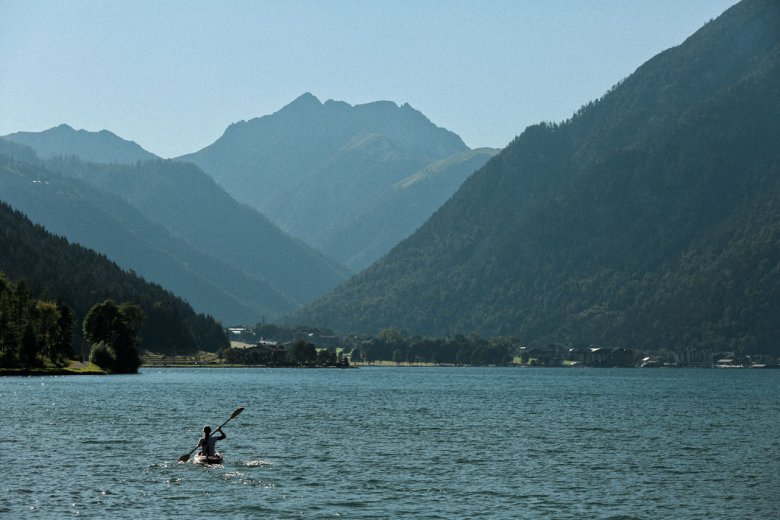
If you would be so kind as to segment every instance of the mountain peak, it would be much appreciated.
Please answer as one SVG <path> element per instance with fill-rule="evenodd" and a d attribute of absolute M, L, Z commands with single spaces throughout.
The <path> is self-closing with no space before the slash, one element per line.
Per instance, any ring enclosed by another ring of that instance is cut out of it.
<path fill-rule="evenodd" d="M 300 103 L 312 103 L 321 104 L 320 100 L 314 95 L 310 92 L 305 92 L 295 99 L 291 104 Z"/>
<path fill-rule="evenodd" d="M 319 108 L 323 105 L 317 97 L 310 93 L 306 92 L 284 107 L 280 110 L 298 109 L 296 110 L 309 110 Z"/>
<path fill-rule="evenodd" d="M 777 354 L 777 328 L 770 325 L 780 311 L 777 295 L 780 279 L 776 270 L 777 243 L 766 239 L 776 233 L 780 204 L 780 152 L 775 137 L 780 134 L 780 100 L 777 95 L 780 60 L 780 4 L 775 0 L 747 0 L 739 3 L 681 44 L 652 58 L 602 98 L 584 107 L 574 118 L 560 125 L 537 125 L 529 127 L 487 165 L 472 175 L 432 217 L 378 262 L 295 316 L 295 321 L 344 331 L 373 333 L 390 325 L 420 335 L 445 335 L 452 331 L 473 331 L 483 335 L 517 336 L 530 346 L 558 343 L 646 348 L 695 348 Z"/>
<path fill-rule="evenodd" d="M 419 200 L 398 200 L 395 210 L 383 206 L 395 193 L 394 185 L 434 162 L 469 150 L 456 134 L 437 126 L 411 107 L 400 107 L 393 101 L 376 101 L 355 105 L 330 99 L 323 104 L 313 94 L 305 93 L 277 112 L 230 126 L 219 140 L 198 152 L 179 158 L 199 165 L 238 200 L 260 210 L 282 228 L 350 267 L 360 270 L 414 230 L 443 201 L 441 197 L 453 192 L 464 177 L 474 171 L 459 171 L 433 189 L 421 193 Z M 407 211 L 398 209 L 403 204 L 415 207 Z M 290 202 L 295 200 L 296 210 L 290 212 Z M 355 231 L 359 226 L 362 234 L 358 237 Z"/>
<path fill-rule="evenodd" d="M 126 164 L 133 163 L 139 160 L 151 160 L 159 157 L 145 150 L 135 142 L 126 140 L 107 130 L 93 132 L 82 129 L 77 130 L 65 123 L 41 132 L 19 132 L 5 136 L 7 139 L 30 147 L 42 158 L 48 158 L 60 156 L 77 156 L 85 161 L 99 163 L 121 163 Z"/>

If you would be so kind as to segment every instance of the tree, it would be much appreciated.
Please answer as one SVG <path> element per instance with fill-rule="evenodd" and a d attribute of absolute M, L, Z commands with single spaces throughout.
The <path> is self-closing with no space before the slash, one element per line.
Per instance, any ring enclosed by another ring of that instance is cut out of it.
<path fill-rule="evenodd" d="M 328 366 L 336 364 L 336 355 L 335 351 L 326 349 L 322 349 L 317 351 L 317 364 L 321 366 Z"/>
<path fill-rule="evenodd" d="M 115 347 L 117 358 L 117 372 L 136 373 L 141 363 L 138 353 L 138 347 L 140 343 L 140 337 L 139 335 L 144 318 L 144 312 L 140 305 L 124 302 L 119 308 L 119 313 L 121 317 L 121 322 L 119 340 Z"/>
<path fill-rule="evenodd" d="M 11 282 L 6 279 L 4 274 L 0 272 L 0 367 L 8 368 L 16 367 L 19 342 L 19 337 L 16 323 L 13 319 L 13 308 L 12 287 Z"/>
<path fill-rule="evenodd" d="M 43 300 L 38 300 L 34 306 L 34 320 L 33 320 L 35 331 L 39 344 L 40 353 L 44 356 L 52 358 L 52 345 L 56 341 L 58 333 L 58 324 L 60 317 L 60 310 L 55 302 Z"/>
<path fill-rule="evenodd" d="M 19 357 L 23 367 L 30 368 L 41 365 L 38 356 L 38 346 L 32 326 L 28 324 L 24 327 L 20 348 L 20 353 Z"/>
<path fill-rule="evenodd" d="M 96 365 L 107 369 L 116 365 L 116 361 L 115 354 L 113 348 L 109 347 L 106 343 L 102 341 L 92 345 L 89 357 L 90 362 Z"/>
<path fill-rule="evenodd" d="M 51 344 L 51 349 L 50 354 L 53 362 L 60 363 L 69 358 L 73 353 L 73 327 L 75 319 L 74 313 L 69 306 L 59 299 L 56 303 L 59 314 L 57 325 L 56 334 Z"/>
<path fill-rule="evenodd" d="M 377 337 L 378 340 L 381 341 L 387 345 L 394 346 L 399 346 L 405 343 L 406 339 L 406 336 L 403 332 L 396 328 L 387 328 L 380 331 Z"/>
<path fill-rule="evenodd" d="M 302 365 L 315 363 L 317 359 L 317 354 L 316 347 L 311 343 L 306 342 L 302 340 L 298 340 L 292 344 L 289 355 L 291 363 Z"/>
<path fill-rule="evenodd" d="M 140 365 L 140 360 L 137 350 L 139 340 L 138 335 L 143 322 L 144 312 L 138 304 L 124 303 L 118 306 L 111 300 L 107 300 L 102 303 L 94 305 L 87 314 L 84 320 L 83 330 L 85 339 L 94 347 L 103 342 L 109 350 L 113 351 L 113 366 L 103 366 L 103 368 L 115 373 L 135 373 Z"/>
<path fill-rule="evenodd" d="M 242 350 L 230 347 L 222 350 L 225 361 L 229 364 L 243 364 L 245 361 L 244 357 L 244 353 Z"/>

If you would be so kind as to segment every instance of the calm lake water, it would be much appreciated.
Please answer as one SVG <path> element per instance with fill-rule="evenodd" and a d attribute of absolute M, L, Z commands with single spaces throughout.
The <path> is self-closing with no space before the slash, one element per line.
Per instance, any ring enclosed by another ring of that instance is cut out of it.
<path fill-rule="evenodd" d="M 0 471 L 0 517 L 57 519 L 77 516 L 89 518 L 412 518 L 416 519 L 631 518 L 780 518 L 780 370 L 419 368 L 362 368 L 354 370 L 238 369 L 148 369 L 136 376 L 0 378 L 0 432 L 5 460 Z M 176 463 L 178 457 L 193 448 L 204 424 L 221 425 L 239 405 L 247 409 L 224 428 L 229 438 L 218 444 L 226 457 L 224 465 L 212 467 Z"/>

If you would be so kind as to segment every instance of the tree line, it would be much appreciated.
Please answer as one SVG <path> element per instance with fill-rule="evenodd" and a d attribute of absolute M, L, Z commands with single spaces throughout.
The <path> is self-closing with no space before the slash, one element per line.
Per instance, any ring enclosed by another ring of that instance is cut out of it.
<path fill-rule="evenodd" d="M 49 233 L 42 227 L 31 223 L 23 214 L 0 201 L 0 270 L 13 280 L 24 280 L 28 291 L 46 301 L 65 302 L 74 315 L 74 346 L 80 357 L 88 357 L 91 345 L 84 339 L 82 323 L 89 310 L 97 303 L 107 300 L 118 302 L 133 302 L 141 306 L 145 317 L 139 334 L 145 348 L 154 352 L 183 354 L 200 350 L 214 352 L 227 346 L 228 342 L 221 325 L 211 316 L 195 313 L 189 304 L 158 285 L 148 282 L 135 274 L 124 270 L 104 256 Z M 0 154 L 0 173 L 4 159 Z"/>
<path fill-rule="evenodd" d="M 521 346 L 519 339 L 506 337 L 483 338 L 477 334 L 464 335 L 460 334 L 443 338 L 410 336 L 395 327 L 381 330 L 376 337 L 367 338 L 354 342 L 351 349 L 351 360 L 356 361 L 370 362 L 381 361 L 392 361 L 398 364 L 404 363 L 409 364 L 423 363 L 469 365 L 510 365 Z"/>
<path fill-rule="evenodd" d="M 74 336 L 75 314 L 67 304 L 58 299 L 34 298 L 28 284 L 23 280 L 15 283 L 0 271 L 0 369 L 33 369 L 47 366 L 64 367 L 74 355 Z M 130 303 L 116 305 L 111 299 L 92 306 L 83 323 L 83 335 L 90 346 L 90 361 L 111 373 L 135 373 L 140 365 L 137 348 L 138 336 L 144 317 L 143 311 L 139 305 Z"/>
<path fill-rule="evenodd" d="M 30 290 L 25 282 L 13 283 L 0 271 L 0 368 L 34 368 L 43 366 L 45 359 L 55 365 L 62 365 L 72 356 L 73 310 L 60 300 L 34 299 Z"/>
<path fill-rule="evenodd" d="M 519 339 L 512 337 L 502 337 L 484 338 L 477 334 L 456 334 L 450 337 L 426 337 L 415 335 L 410 336 L 404 331 L 397 328 L 387 328 L 380 331 L 376 336 L 364 335 L 337 336 L 331 329 L 306 326 L 285 326 L 262 323 L 248 329 L 237 338 L 250 343 L 260 338 L 271 341 L 290 344 L 293 349 L 298 344 L 310 344 L 308 362 L 312 361 L 314 354 L 311 349 L 316 349 L 317 355 L 322 356 L 324 352 L 329 352 L 335 357 L 337 350 L 344 358 L 348 357 L 353 362 L 365 362 L 392 361 L 398 363 L 414 364 L 421 363 L 475 365 L 504 365 L 511 364 L 515 356 L 519 356 L 522 350 L 522 344 Z M 298 363 L 301 357 L 294 353 L 294 358 Z"/>
<path fill-rule="evenodd" d="M 230 348 L 222 350 L 218 353 L 221 359 L 228 364 L 251 365 L 261 365 L 283 367 L 349 367 L 349 359 L 334 348 L 319 348 L 313 343 L 302 340 L 293 341 L 287 348 L 277 347 L 264 348 L 260 347 L 250 348 Z"/>

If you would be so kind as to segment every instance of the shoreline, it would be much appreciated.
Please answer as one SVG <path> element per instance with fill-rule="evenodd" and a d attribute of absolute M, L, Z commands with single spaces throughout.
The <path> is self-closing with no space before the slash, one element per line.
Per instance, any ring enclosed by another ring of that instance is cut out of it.
<path fill-rule="evenodd" d="M 91 363 L 71 360 L 68 366 L 58 367 L 15 368 L 6 368 L 0 369 L 0 377 L 18 377 L 41 376 L 100 375 L 109 375 L 103 370 Z"/>

